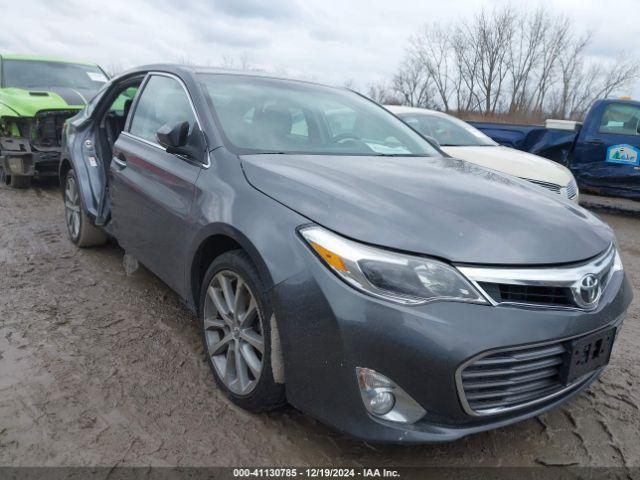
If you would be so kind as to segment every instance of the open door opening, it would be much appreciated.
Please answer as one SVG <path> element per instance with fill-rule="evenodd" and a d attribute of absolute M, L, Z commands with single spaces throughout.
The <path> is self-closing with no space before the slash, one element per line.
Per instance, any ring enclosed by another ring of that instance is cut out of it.
<path fill-rule="evenodd" d="M 113 91 L 109 98 L 105 102 L 108 107 L 103 112 L 99 113 L 93 135 L 96 155 L 99 161 L 97 162 L 102 169 L 101 175 L 104 180 L 99 205 L 99 214 L 96 219 L 96 223 L 108 227 L 108 222 L 110 218 L 109 191 L 109 171 L 113 155 L 114 146 L 121 132 L 124 131 L 136 96 L 144 77 L 138 77 L 129 80 Z"/>

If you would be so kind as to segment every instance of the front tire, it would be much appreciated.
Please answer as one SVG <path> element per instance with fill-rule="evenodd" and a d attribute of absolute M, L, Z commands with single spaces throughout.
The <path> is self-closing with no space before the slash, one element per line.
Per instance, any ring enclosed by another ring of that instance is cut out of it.
<path fill-rule="evenodd" d="M 69 237 L 72 242 L 79 247 L 88 247 L 102 245 L 106 242 L 108 238 L 105 232 L 91 223 L 82 205 L 78 183 L 75 171 L 71 168 L 65 177 L 64 186 L 65 218 Z"/>
<path fill-rule="evenodd" d="M 283 383 L 275 383 L 272 365 L 272 339 L 271 322 L 273 311 L 256 268 L 246 253 L 239 249 L 221 255 L 213 261 L 205 275 L 200 298 L 199 318 L 205 354 L 217 385 L 225 392 L 232 402 L 244 409 L 254 412 L 271 410 L 285 403 L 285 391 Z"/>

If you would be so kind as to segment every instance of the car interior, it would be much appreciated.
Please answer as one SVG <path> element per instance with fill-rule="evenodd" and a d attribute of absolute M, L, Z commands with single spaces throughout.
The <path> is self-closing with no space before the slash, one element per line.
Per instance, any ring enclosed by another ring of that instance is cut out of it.
<path fill-rule="evenodd" d="M 102 118 L 98 123 L 98 130 L 96 133 L 96 147 L 99 157 L 106 160 L 104 164 L 105 169 L 108 169 L 113 152 L 113 147 L 121 132 L 124 130 L 127 117 L 131 109 L 135 95 L 142 82 L 143 78 L 136 78 L 126 84 L 120 89 L 113 93 L 113 98 L 108 109 L 102 114 Z"/>

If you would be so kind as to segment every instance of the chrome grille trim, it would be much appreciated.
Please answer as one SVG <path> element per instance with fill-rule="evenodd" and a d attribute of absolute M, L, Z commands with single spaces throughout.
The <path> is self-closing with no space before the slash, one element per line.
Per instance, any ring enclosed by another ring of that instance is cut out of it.
<path fill-rule="evenodd" d="M 546 189 L 558 194 L 561 194 L 561 185 L 555 184 L 553 183 L 536 180 L 531 179 L 522 177 L 522 179 L 532 183 Z"/>
<path fill-rule="evenodd" d="M 567 198 L 572 199 L 578 194 L 578 187 L 576 182 L 574 178 L 565 186 L 566 194 Z"/>
<path fill-rule="evenodd" d="M 575 179 L 571 179 L 567 185 L 563 186 L 554 183 L 531 179 L 523 177 L 520 178 L 543 188 L 557 194 L 569 199 L 573 199 L 578 193 L 578 188 Z"/>
<path fill-rule="evenodd" d="M 592 260 L 576 265 L 553 267 L 478 267 L 457 265 L 458 270 L 487 298 L 492 305 L 524 305 L 545 308 L 581 310 L 591 310 L 596 308 L 600 298 L 606 289 L 613 274 L 617 271 L 622 270 L 622 265 L 617 251 L 612 243 L 604 252 Z M 573 305 L 523 302 L 517 301 L 504 301 L 494 298 L 488 291 L 486 284 L 494 284 L 569 288 L 574 300 Z M 580 292 L 580 283 L 583 277 L 589 274 L 594 274 L 601 283 L 600 293 L 592 305 L 584 306 L 579 298 Z"/>

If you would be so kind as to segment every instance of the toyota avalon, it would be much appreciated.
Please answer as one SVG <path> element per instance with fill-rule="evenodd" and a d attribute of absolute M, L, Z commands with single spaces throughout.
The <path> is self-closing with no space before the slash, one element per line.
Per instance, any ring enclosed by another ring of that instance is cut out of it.
<path fill-rule="evenodd" d="M 135 68 L 112 80 L 80 114 L 66 122 L 60 171 L 69 238 L 79 247 L 99 245 L 111 237 L 166 283 L 198 314 L 203 344 L 214 381 L 233 403 L 254 412 L 276 408 L 286 402 L 351 436 L 378 442 L 441 442 L 520 421 L 556 407 L 589 386 L 606 367 L 632 295 L 610 227 L 570 201 L 525 181 L 446 155 L 382 107 L 348 90 L 263 75 L 166 65 Z"/>

